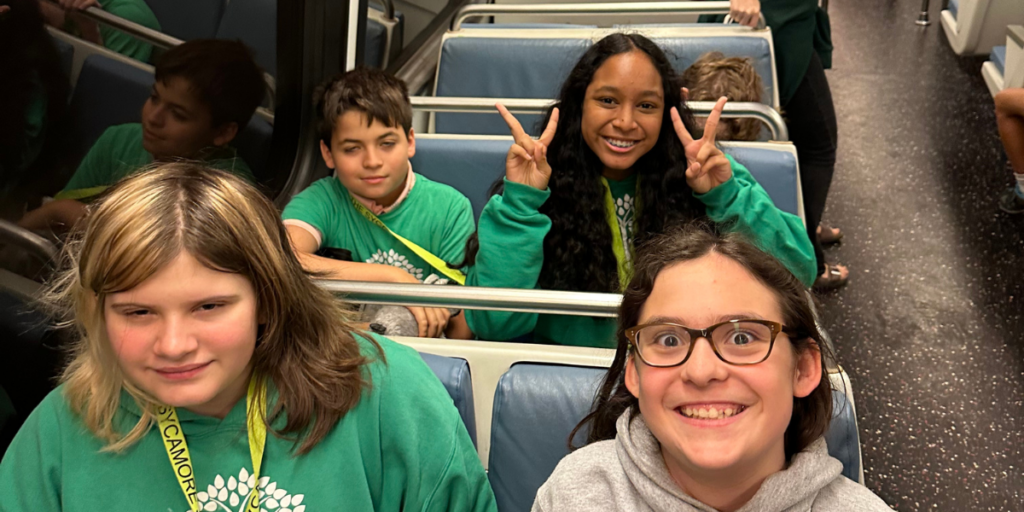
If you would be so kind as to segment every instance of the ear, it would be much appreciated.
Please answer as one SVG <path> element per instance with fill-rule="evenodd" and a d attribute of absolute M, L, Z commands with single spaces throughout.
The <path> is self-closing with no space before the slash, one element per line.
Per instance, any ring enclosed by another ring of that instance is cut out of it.
<path fill-rule="evenodd" d="M 415 154 L 416 147 L 415 146 L 415 138 L 414 129 L 410 127 L 407 137 L 408 141 L 408 158 L 412 158 Z"/>
<path fill-rule="evenodd" d="M 795 372 L 794 371 L 793 392 L 795 397 L 802 398 L 811 394 L 819 385 L 822 378 L 822 370 L 821 353 L 815 340 L 809 340 L 810 345 L 797 356 Z"/>
<path fill-rule="evenodd" d="M 634 356 L 631 354 L 627 356 L 625 364 L 625 375 L 624 382 L 627 388 L 634 397 L 638 399 L 640 398 L 640 387 L 639 376 Z"/>
<path fill-rule="evenodd" d="M 335 169 L 335 163 L 330 148 L 321 139 L 320 144 L 321 155 L 327 167 L 331 169 Z"/>
<path fill-rule="evenodd" d="M 234 140 L 239 131 L 239 126 L 237 122 L 229 122 L 217 128 L 213 141 L 213 145 L 221 147 L 224 146 Z"/>

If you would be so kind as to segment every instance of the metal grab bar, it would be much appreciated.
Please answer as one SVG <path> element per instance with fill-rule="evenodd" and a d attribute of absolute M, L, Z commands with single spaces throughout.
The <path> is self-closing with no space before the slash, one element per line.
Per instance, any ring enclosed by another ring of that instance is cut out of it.
<path fill-rule="evenodd" d="M 97 7 L 90 7 L 80 12 L 88 18 L 124 32 L 148 43 L 163 49 L 170 49 L 183 43 L 184 41 L 117 16 L 103 10 Z"/>
<path fill-rule="evenodd" d="M 538 99 L 437 97 L 413 96 L 410 100 L 413 108 L 424 111 L 458 113 L 496 113 L 494 105 L 500 102 L 513 113 L 524 114 L 542 114 L 552 104 L 553 100 Z M 755 118 L 767 125 L 772 135 L 772 140 L 781 141 L 788 141 L 788 129 L 782 116 L 770 106 L 754 102 L 729 102 L 724 106 L 722 118 Z M 703 117 L 710 114 L 714 106 L 714 102 L 690 101 L 685 103 L 694 115 Z"/>
<path fill-rule="evenodd" d="M 317 284 L 332 293 L 344 295 L 348 300 L 359 303 L 473 309 L 532 313 L 615 318 L 622 298 L 619 294 L 555 291 L 528 289 L 490 288 L 466 286 L 447 286 L 348 281 L 316 280 Z"/>
<path fill-rule="evenodd" d="M 395 8 L 392 0 L 380 0 L 383 5 L 384 9 L 384 13 L 385 17 L 389 20 L 395 20 Z"/>
<path fill-rule="evenodd" d="M 48 261 L 54 260 L 58 257 L 59 251 L 56 245 L 49 240 L 15 224 L 4 220 L 0 220 L 0 239 L 22 248 L 29 250 L 39 257 Z"/>
<path fill-rule="evenodd" d="M 569 14 L 728 14 L 730 10 L 728 1 L 683 1 L 681 2 L 641 2 L 550 4 L 474 4 L 463 6 L 456 14 L 452 21 L 451 30 L 455 31 L 460 29 L 464 20 L 469 17 L 486 16 L 501 14 L 534 15 Z M 757 29 L 762 29 L 767 25 L 762 14 Z"/>

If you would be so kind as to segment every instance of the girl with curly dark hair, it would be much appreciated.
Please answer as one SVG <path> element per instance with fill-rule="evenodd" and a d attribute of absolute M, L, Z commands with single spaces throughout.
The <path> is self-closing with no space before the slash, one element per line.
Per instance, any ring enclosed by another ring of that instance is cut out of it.
<path fill-rule="evenodd" d="M 787 266 L 807 284 L 813 283 L 815 259 L 801 219 L 778 210 L 746 169 L 716 147 L 714 134 L 726 98 L 720 99 L 708 120 L 703 138 L 693 139 L 694 122 L 683 102 L 676 74 L 660 47 L 642 35 L 617 33 L 599 40 L 580 58 L 563 85 L 557 102 L 548 113 L 545 130 L 538 140 L 531 139 L 504 106 L 498 107 L 516 139 L 508 154 L 502 193 L 492 198 L 480 216 L 477 240 L 471 240 L 466 263 L 472 264 L 466 284 L 478 286 L 619 293 L 632 274 L 632 248 L 673 225 L 705 217 L 730 231 L 741 231 Z M 614 347 L 614 319 L 477 311 L 467 311 L 470 328 L 482 339 L 503 340 L 534 332 L 537 342 Z"/>

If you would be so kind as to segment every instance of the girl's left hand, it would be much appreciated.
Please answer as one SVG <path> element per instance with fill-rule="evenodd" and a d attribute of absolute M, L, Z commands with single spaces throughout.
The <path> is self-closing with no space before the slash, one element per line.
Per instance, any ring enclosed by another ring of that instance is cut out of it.
<path fill-rule="evenodd" d="M 672 107 L 670 114 L 677 135 L 683 144 L 688 164 L 686 172 L 687 185 L 696 193 L 704 194 L 732 178 L 732 170 L 729 161 L 722 151 L 717 148 L 715 141 L 717 126 L 727 99 L 723 97 L 718 100 L 706 121 L 702 138 L 694 140 L 683 124 L 676 107 Z"/>

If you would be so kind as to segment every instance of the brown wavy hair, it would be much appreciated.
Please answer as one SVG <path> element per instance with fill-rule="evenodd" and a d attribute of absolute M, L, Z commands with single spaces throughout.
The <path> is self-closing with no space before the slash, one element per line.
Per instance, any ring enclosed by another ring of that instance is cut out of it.
<path fill-rule="evenodd" d="M 94 435 L 107 442 L 106 451 L 122 451 L 140 440 L 154 424 L 157 400 L 124 377 L 107 336 L 103 308 L 105 297 L 137 287 L 185 250 L 210 269 L 239 274 L 249 280 L 257 294 L 258 340 L 252 359 L 254 377 L 260 385 L 272 384 L 278 395 L 268 410 L 248 411 L 259 415 L 274 435 L 295 440 L 298 454 L 309 452 L 359 400 L 369 385 L 362 370 L 369 358 L 361 354 L 346 306 L 312 282 L 295 257 L 275 206 L 265 197 L 239 177 L 195 163 L 178 163 L 156 165 L 118 183 L 93 205 L 65 248 L 65 270 L 55 279 L 44 299 L 77 334 L 70 363 L 62 375 L 64 397 Z M 134 399 L 143 416 L 129 432 L 120 432 L 114 427 L 123 389 Z M 279 431 L 269 427 L 282 414 L 288 419 Z"/>
<path fill-rule="evenodd" d="M 625 386 L 625 366 L 629 360 L 629 345 L 624 331 L 638 324 L 641 310 L 653 290 L 655 280 L 662 270 L 677 263 L 695 260 L 713 252 L 737 262 L 774 293 L 777 298 L 791 344 L 796 355 L 808 350 L 820 351 L 822 368 L 821 381 L 808 397 L 794 398 L 793 413 L 785 434 L 785 454 L 788 461 L 827 431 L 832 415 L 832 391 L 826 364 L 833 357 L 826 344 L 815 341 L 824 339 L 818 329 L 805 287 L 789 270 L 772 256 L 760 250 L 738 233 L 718 234 L 709 224 L 695 223 L 668 232 L 651 240 L 638 251 L 633 278 L 624 293 L 619 312 L 618 343 L 615 357 L 595 399 L 592 411 L 574 429 L 569 439 L 571 443 L 577 432 L 589 426 L 587 444 L 615 438 L 617 418 L 628 410 L 633 418 L 640 413 L 638 401 Z"/>
<path fill-rule="evenodd" d="M 727 97 L 730 102 L 762 102 L 763 83 L 750 58 L 742 57 L 725 57 L 721 52 L 707 52 L 682 73 L 682 82 L 689 90 L 689 101 L 715 101 L 722 96 Z M 719 126 L 724 126 L 727 134 L 719 138 L 722 140 L 747 141 L 757 141 L 760 135 L 762 124 L 758 119 L 722 119 Z"/>

